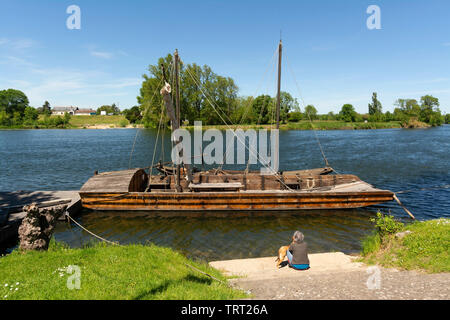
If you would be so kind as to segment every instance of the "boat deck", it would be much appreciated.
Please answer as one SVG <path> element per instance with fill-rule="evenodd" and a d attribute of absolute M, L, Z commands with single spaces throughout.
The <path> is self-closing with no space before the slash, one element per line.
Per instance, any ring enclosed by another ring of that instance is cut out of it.
<path fill-rule="evenodd" d="M 142 211 L 248 211 L 322 209 L 344 209 L 364 207 L 393 200 L 394 194 L 387 190 L 380 190 L 352 175 L 313 175 L 309 172 L 300 171 L 283 173 L 278 175 L 247 174 L 242 172 L 235 172 L 223 174 L 213 174 L 205 172 L 195 173 L 192 182 L 187 182 L 184 178 L 181 184 L 181 193 L 175 189 L 175 176 L 149 176 L 141 169 L 114 172 L 109 172 L 95 175 L 87 181 L 80 191 L 83 207 L 94 210 Z"/>

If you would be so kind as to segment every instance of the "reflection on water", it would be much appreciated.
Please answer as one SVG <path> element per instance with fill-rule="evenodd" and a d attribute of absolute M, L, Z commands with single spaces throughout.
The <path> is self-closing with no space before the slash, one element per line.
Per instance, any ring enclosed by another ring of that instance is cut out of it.
<path fill-rule="evenodd" d="M 193 258 L 208 260 L 232 259 L 267 256 L 274 256 L 281 245 L 288 245 L 295 230 L 300 230 L 304 233 L 309 246 L 310 252 L 320 252 L 337 251 L 352 252 L 360 250 L 360 240 L 371 231 L 373 227 L 369 220 L 374 211 L 362 210 L 345 210 L 343 211 L 305 211 L 301 212 L 273 214 L 255 213 L 250 216 L 244 216 L 236 217 L 232 214 L 218 217 L 179 217 L 169 218 L 153 217 L 144 213 L 86 212 L 77 220 L 86 228 L 107 239 L 117 241 L 122 244 L 133 243 L 152 243 L 173 248 Z M 60 225 L 56 233 L 56 239 L 77 246 L 92 241 L 92 237 L 75 227 L 71 229 L 66 226 Z"/>
<path fill-rule="evenodd" d="M 274 255 L 279 246 L 289 243 L 292 233 L 298 229 L 304 232 L 312 252 L 360 250 L 360 240 L 371 231 L 372 226 L 369 220 L 379 208 L 398 217 L 408 217 L 399 206 L 392 202 L 367 210 L 318 212 L 314 211 L 298 214 L 259 217 L 183 218 L 154 218 L 143 215 L 87 212 L 79 218 L 81 223 L 94 232 L 106 238 L 124 243 L 149 242 L 174 248 L 190 256 L 210 260 Z M 104 171 L 128 169 L 131 149 L 137 137 L 130 167 L 146 167 L 150 165 L 157 131 L 134 129 L 104 130 L 0 130 L 0 191 L 30 190 L 78 190 L 95 170 Z M 437 128 L 408 130 L 403 129 L 342 131 L 316 131 L 331 166 L 341 173 L 354 174 L 376 187 L 393 191 L 410 190 L 446 185 L 450 184 L 450 125 Z M 308 169 L 323 166 L 323 161 L 313 131 L 281 131 L 280 136 L 280 170 Z M 450 189 L 435 189 L 399 194 L 399 198 L 419 220 L 450 216 Z M 75 227 L 71 229 L 63 224 L 58 226 L 55 238 L 75 246 L 91 241 L 92 237 Z M 160 146 L 154 160 L 169 161 L 171 149 L 170 137 L 166 132 L 163 155 Z M 224 168 L 245 169 L 243 165 L 232 167 L 225 164 Z"/>

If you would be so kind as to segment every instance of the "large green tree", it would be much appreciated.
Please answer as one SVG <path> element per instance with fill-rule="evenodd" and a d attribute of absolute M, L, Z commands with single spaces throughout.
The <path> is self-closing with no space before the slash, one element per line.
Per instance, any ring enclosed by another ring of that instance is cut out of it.
<path fill-rule="evenodd" d="M 274 99 L 268 95 L 260 95 L 254 99 L 252 106 L 253 115 L 252 118 L 252 122 L 256 124 L 266 124 L 270 123 L 273 118 L 274 120 L 273 106 L 275 103 Z"/>
<path fill-rule="evenodd" d="M 23 117 L 25 110 L 29 105 L 29 101 L 26 95 L 22 91 L 13 89 L 9 89 L 0 91 L 0 112 L 4 111 L 7 114 L 11 117 L 19 116 L 20 118 Z"/>
<path fill-rule="evenodd" d="M 125 116 L 127 120 L 129 120 L 130 123 L 134 123 L 139 122 L 142 118 L 142 114 L 140 108 L 137 106 L 133 106 L 132 108 L 124 110 L 123 113 Z"/>
<path fill-rule="evenodd" d="M 41 107 L 37 109 L 38 113 L 45 115 L 51 115 L 52 112 L 51 111 L 50 103 L 47 101 L 45 101 L 42 107 Z"/>
<path fill-rule="evenodd" d="M 113 105 L 104 105 L 98 108 L 96 112 L 98 116 L 99 115 L 101 114 L 101 111 L 106 111 L 107 114 L 119 115 L 121 112 L 119 108 L 117 107 L 115 103 L 111 104 Z"/>
<path fill-rule="evenodd" d="M 375 91 L 372 96 L 372 103 L 369 103 L 368 107 L 369 111 L 369 115 L 374 115 L 381 114 L 382 112 L 382 106 L 381 102 L 377 99 L 377 94 Z"/>
<path fill-rule="evenodd" d="M 426 95 L 421 97 L 420 102 L 421 103 L 420 108 L 419 120 L 430 124 L 434 126 L 436 125 L 438 126 L 443 123 L 441 112 L 439 108 L 440 102 L 439 104 L 439 99 L 430 95 Z"/>
<path fill-rule="evenodd" d="M 344 104 L 339 114 L 340 118 L 345 121 L 348 122 L 355 122 L 357 115 L 357 114 L 352 104 Z"/>
<path fill-rule="evenodd" d="M 288 119 L 288 116 L 291 110 L 296 110 L 294 111 L 300 112 L 300 108 L 297 99 L 293 98 L 288 92 L 281 91 L 280 94 L 280 119 L 282 123 L 286 123 Z"/>
<path fill-rule="evenodd" d="M 397 100 L 394 104 L 398 107 L 400 111 L 409 116 L 414 116 L 418 117 L 420 113 L 420 106 L 417 101 L 418 100 L 412 99 L 397 99 Z"/>
<path fill-rule="evenodd" d="M 316 120 L 318 117 L 317 113 L 318 113 L 316 108 L 312 105 L 307 105 L 304 110 L 305 117 L 304 118 L 309 120 Z"/>
<path fill-rule="evenodd" d="M 238 124 L 248 124 L 252 123 L 253 116 L 252 109 L 254 98 L 253 96 L 249 96 L 247 97 L 237 97 L 236 102 L 237 104 L 235 113 L 232 115 L 233 119 L 233 123 Z"/>
<path fill-rule="evenodd" d="M 186 64 L 180 63 L 179 68 L 180 104 L 180 112 L 181 122 L 188 120 L 192 125 L 194 121 L 202 120 L 204 124 L 223 124 L 223 122 L 232 123 L 238 118 L 239 110 L 239 102 L 237 98 L 238 89 L 232 78 L 216 75 L 208 65 L 200 66 L 194 63 L 190 64 Z M 144 122 L 146 126 L 154 126 L 158 125 L 164 107 L 161 96 L 159 92 L 163 85 L 162 65 L 164 66 L 166 79 L 172 87 L 172 99 L 175 95 L 175 78 L 173 62 L 173 56 L 169 53 L 166 57 L 158 59 L 158 63 L 154 65 L 150 65 L 148 69 L 149 73 L 143 75 L 143 81 L 137 101 L 144 115 Z M 167 122 L 167 117 L 163 114 L 164 121 Z"/>

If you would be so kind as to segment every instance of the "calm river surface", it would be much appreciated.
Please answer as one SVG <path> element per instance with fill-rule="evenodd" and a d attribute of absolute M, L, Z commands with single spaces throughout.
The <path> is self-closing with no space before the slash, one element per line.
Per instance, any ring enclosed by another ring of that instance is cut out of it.
<path fill-rule="evenodd" d="M 126 243 L 153 243 L 174 248 L 191 257 L 210 260 L 269 256 L 274 255 L 280 246 L 289 243 L 292 233 L 297 229 L 303 232 L 312 252 L 339 251 L 349 252 L 360 250 L 360 240 L 372 231 L 373 227 L 369 219 L 380 209 L 408 221 L 405 213 L 393 202 L 363 210 L 317 212 L 313 211 L 278 216 L 227 218 L 154 218 L 148 215 L 86 212 L 77 220 L 90 230 L 108 239 Z M 379 188 L 395 191 L 410 190 L 414 192 L 399 194 L 401 200 L 419 220 L 450 216 L 450 189 L 417 190 L 450 184 L 450 126 L 446 125 L 438 128 L 406 130 L 400 129 L 345 131 L 318 131 L 318 136 L 331 166 L 341 173 L 351 173 Z M 0 130 L 0 191 L 31 190 L 78 190 L 95 170 L 106 171 L 151 166 L 157 131 L 138 129 L 81 130 Z M 288 170 L 321 167 L 324 163 L 313 131 L 281 131 L 280 136 L 280 170 Z M 56 239 L 76 247 L 92 241 L 91 237 L 74 226 L 60 224 L 55 234 Z M 154 161 L 170 159 L 170 137 L 165 135 L 164 158 L 159 147 Z M 130 154 L 136 137 L 134 152 L 130 162 Z"/>

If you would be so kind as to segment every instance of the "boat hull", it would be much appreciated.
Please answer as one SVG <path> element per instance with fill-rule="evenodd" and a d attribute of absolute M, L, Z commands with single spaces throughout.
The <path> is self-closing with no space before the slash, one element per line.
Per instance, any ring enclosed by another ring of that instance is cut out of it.
<path fill-rule="evenodd" d="M 102 192 L 80 192 L 83 207 L 92 210 L 119 211 L 244 211 L 302 210 L 325 209 L 348 209 L 365 207 L 393 200 L 394 193 L 386 190 L 364 192 L 302 192 L 278 191 L 214 192 L 128 192 L 124 193 Z"/>

